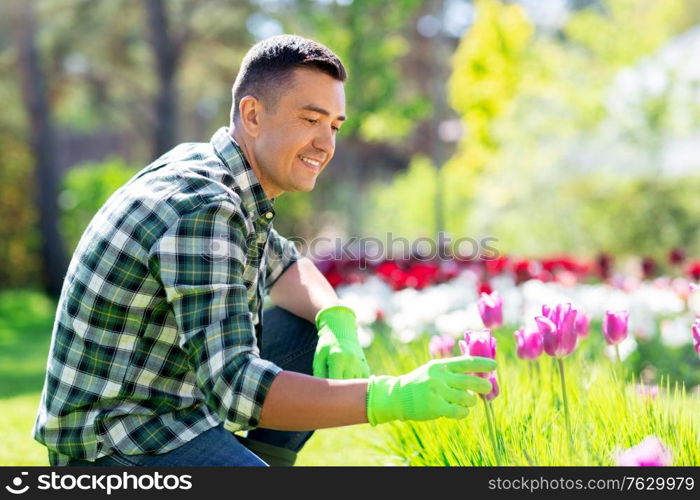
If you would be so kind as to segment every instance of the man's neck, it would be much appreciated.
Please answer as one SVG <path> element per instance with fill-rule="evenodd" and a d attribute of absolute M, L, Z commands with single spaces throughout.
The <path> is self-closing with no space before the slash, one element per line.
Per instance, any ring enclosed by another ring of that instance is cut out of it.
<path fill-rule="evenodd" d="M 243 132 L 232 124 L 229 126 L 229 134 L 234 141 L 239 145 L 245 158 L 248 162 L 263 190 L 269 199 L 272 200 L 281 194 L 282 194 L 282 191 L 272 188 L 271 183 L 268 182 L 260 166 L 257 162 L 253 153 L 250 143 L 245 136 Z"/>

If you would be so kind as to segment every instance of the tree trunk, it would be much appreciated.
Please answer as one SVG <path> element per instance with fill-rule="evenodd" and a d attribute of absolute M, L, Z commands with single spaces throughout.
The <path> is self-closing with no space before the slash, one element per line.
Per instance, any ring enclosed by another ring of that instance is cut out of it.
<path fill-rule="evenodd" d="M 36 31 L 33 7 L 31 1 L 17 1 L 12 4 L 13 23 L 17 48 L 17 61 L 22 81 L 22 93 L 30 127 L 29 140 L 35 163 L 37 198 L 36 202 L 39 214 L 39 227 L 42 241 L 41 246 L 42 265 L 45 273 L 44 284 L 46 291 L 56 297 L 60 294 L 64 274 L 67 268 L 67 260 L 58 226 L 58 187 L 59 182 L 56 164 L 57 152 L 55 134 L 47 96 L 46 83 L 41 70 L 38 50 L 36 44 Z"/>
<path fill-rule="evenodd" d="M 155 100 L 155 112 L 156 122 L 154 127 L 153 150 L 154 157 L 159 156 L 177 144 L 178 122 L 177 94 L 175 86 L 175 77 L 179 60 L 180 47 L 173 39 L 169 32 L 168 18 L 163 0 L 146 0 L 145 5 L 148 24 L 149 36 L 154 53 L 159 83 L 159 92 Z"/>

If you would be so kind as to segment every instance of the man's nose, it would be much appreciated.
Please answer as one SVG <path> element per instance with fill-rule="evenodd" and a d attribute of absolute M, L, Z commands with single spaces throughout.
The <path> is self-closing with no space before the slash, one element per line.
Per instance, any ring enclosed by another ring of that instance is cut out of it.
<path fill-rule="evenodd" d="M 321 132 L 314 138 L 313 145 L 316 149 L 323 151 L 326 155 L 326 159 L 329 159 L 333 156 L 335 147 L 335 135 L 330 127 L 329 127 Z"/>

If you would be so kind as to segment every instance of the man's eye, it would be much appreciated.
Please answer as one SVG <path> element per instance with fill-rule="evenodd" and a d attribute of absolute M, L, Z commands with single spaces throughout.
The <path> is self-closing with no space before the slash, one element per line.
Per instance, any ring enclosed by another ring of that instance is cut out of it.
<path fill-rule="evenodd" d="M 318 120 L 316 119 L 305 118 L 304 120 L 312 124 L 314 124 L 318 122 Z"/>

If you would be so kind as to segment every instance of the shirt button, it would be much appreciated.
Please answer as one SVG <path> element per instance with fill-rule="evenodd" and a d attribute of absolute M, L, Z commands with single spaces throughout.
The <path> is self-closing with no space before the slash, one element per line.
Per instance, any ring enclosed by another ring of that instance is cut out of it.
<path fill-rule="evenodd" d="M 265 216 L 268 220 L 272 218 L 273 216 L 272 212 L 267 212 L 265 215 Z"/>

